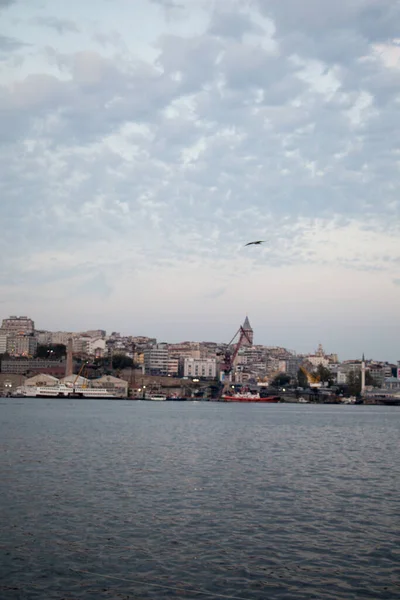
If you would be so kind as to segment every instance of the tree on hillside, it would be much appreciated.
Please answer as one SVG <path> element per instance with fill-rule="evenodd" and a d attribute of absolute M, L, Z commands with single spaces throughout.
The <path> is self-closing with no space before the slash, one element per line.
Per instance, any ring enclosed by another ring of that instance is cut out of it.
<path fill-rule="evenodd" d="M 55 359 L 60 359 L 64 356 L 66 356 L 66 346 L 63 344 L 52 344 L 48 345 L 38 345 L 36 353 L 36 358 Z"/>
<path fill-rule="evenodd" d="M 305 373 L 299 368 L 297 375 L 298 386 L 304 389 L 306 389 L 310 386 L 309 385 L 308 379 Z"/>
<path fill-rule="evenodd" d="M 125 355 L 119 354 L 115 354 L 112 358 L 112 363 L 113 369 L 120 370 L 121 370 L 125 368 L 133 368 L 134 364 L 132 358 L 129 357 Z"/>
<path fill-rule="evenodd" d="M 280 374 L 276 375 L 274 379 L 272 380 L 271 385 L 275 387 L 279 387 L 285 385 L 286 385 L 290 382 L 291 378 L 289 374 L 283 373 L 278 373 Z"/>
<path fill-rule="evenodd" d="M 347 376 L 347 384 L 349 388 L 349 393 L 354 396 L 360 395 L 361 391 L 361 372 L 350 371 Z M 366 370 L 365 377 L 365 383 L 367 386 L 378 387 L 376 382 L 368 370 Z"/>
<path fill-rule="evenodd" d="M 379 387 L 376 381 L 373 377 L 368 370 L 366 370 L 365 377 L 365 382 L 366 386 Z"/>
<path fill-rule="evenodd" d="M 326 367 L 321 364 L 320 364 L 317 369 L 316 375 L 317 374 L 322 384 L 327 383 L 329 387 L 332 385 L 333 381 L 333 376 L 330 370 Z"/>

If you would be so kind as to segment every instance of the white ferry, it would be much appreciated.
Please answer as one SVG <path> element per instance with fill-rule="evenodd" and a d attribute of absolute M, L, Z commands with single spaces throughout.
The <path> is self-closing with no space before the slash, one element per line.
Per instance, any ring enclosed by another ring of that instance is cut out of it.
<path fill-rule="evenodd" d="M 62 383 L 51 386 L 21 386 L 16 389 L 15 395 L 26 397 L 38 397 L 61 398 L 115 398 L 117 397 L 108 390 L 104 388 L 77 386 L 68 386 Z"/>
<path fill-rule="evenodd" d="M 165 395 L 161 394 L 152 394 L 149 398 L 145 398 L 152 401 L 166 401 L 167 397 Z"/>

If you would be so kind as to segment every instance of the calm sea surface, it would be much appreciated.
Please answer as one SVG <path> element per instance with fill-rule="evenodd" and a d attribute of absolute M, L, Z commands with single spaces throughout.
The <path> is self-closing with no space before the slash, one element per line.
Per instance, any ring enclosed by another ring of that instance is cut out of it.
<path fill-rule="evenodd" d="M 0 598 L 5 600 L 42 599 L 72 600 L 77 599 L 240 598 L 248 600 L 345 599 L 400 599 L 400 409 L 395 407 L 262 405 L 233 405 L 199 402 L 195 403 L 26 399 L 1 399 L 0 404 L 1 489 Z"/>

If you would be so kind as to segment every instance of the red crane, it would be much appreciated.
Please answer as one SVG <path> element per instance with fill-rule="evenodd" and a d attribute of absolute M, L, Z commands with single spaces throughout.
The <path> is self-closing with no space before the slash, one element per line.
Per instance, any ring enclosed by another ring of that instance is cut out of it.
<path fill-rule="evenodd" d="M 225 373 L 224 384 L 221 390 L 220 395 L 222 395 L 224 391 L 229 385 L 229 376 L 231 373 L 237 356 L 240 348 L 245 340 L 247 340 L 251 346 L 252 343 L 243 327 L 241 325 L 240 327 L 232 339 L 227 346 L 224 352 L 220 352 L 223 356 L 222 365 L 222 371 Z M 239 338 L 235 346 L 232 345 L 234 341 L 239 334 Z"/>

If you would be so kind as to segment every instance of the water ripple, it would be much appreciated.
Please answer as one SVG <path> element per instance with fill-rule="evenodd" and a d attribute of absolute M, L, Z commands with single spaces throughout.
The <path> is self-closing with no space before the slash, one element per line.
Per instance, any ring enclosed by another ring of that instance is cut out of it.
<path fill-rule="evenodd" d="M 400 412 L 396 407 L 236 406 L 212 404 L 81 401 L 5 400 L 0 403 L 1 494 L 0 597 L 7 600 L 72 599 L 240 598 L 244 600 L 351 599 L 400 599 L 399 500 L 400 466 L 398 448 Z"/>

